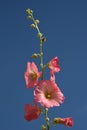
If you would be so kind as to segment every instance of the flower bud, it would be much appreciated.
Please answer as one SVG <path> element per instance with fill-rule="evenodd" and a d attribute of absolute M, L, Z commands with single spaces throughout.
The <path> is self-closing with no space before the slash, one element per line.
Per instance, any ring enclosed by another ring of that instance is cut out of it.
<path fill-rule="evenodd" d="M 30 16 L 26 17 L 30 20 L 33 18 Z"/>
<path fill-rule="evenodd" d="M 31 57 L 33 58 L 37 58 L 38 56 L 38 54 L 34 53 L 34 55 L 33 53 Z"/>
<path fill-rule="evenodd" d="M 31 26 L 30 24 L 31 28 L 35 28 L 35 24 L 31 24 Z"/>
<path fill-rule="evenodd" d="M 48 116 L 46 119 L 47 123 L 49 120 Z"/>
<path fill-rule="evenodd" d="M 42 37 L 42 33 L 38 33 L 37 35 L 39 38 Z"/>
<path fill-rule="evenodd" d="M 39 24 L 39 20 L 37 20 L 39 19 L 35 20 L 36 24 Z"/>
<path fill-rule="evenodd" d="M 42 126 L 42 130 L 46 130 L 46 128 L 43 124 Z"/>
<path fill-rule="evenodd" d="M 46 108 L 45 109 L 48 113 L 48 108 Z"/>
<path fill-rule="evenodd" d="M 43 36 L 41 40 L 43 41 L 41 42 L 46 42 L 46 38 L 44 37 Z"/>
<path fill-rule="evenodd" d="M 26 10 L 27 14 L 32 15 L 33 11 L 30 9 L 28 9 Z"/>

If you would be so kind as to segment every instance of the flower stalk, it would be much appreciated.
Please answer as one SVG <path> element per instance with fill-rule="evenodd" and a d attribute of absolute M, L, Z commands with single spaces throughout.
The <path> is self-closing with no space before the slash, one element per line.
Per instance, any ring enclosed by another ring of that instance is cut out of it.
<path fill-rule="evenodd" d="M 34 18 L 32 13 L 32 19 L 35 25 L 35 27 L 38 33 L 38 37 L 40 42 L 40 65 L 42 72 L 41 80 L 44 80 L 44 70 L 43 57 L 43 44 L 42 35 L 43 37 L 42 33 L 41 33 L 37 23 Z M 44 108 L 45 112 L 44 113 L 46 122 L 46 126 L 47 130 L 50 130 L 49 119 L 47 114 L 48 110 L 47 108 Z"/>
<path fill-rule="evenodd" d="M 46 122 L 46 126 L 47 130 L 50 130 L 50 125 L 48 115 L 48 108 L 44 108 L 45 112 L 44 113 Z"/>
<path fill-rule="evenodd" d="M 33 12 L 29 14 L 32 16 L 30 17 L 32 20 L 34 24 L 31 24 L 31 27 L 36 29 L 38 33 L 39 34 L 37 34 L 39 39 L 40 45 L 40 65 L 42 72 L 41 80 L 44 80 L 44 68 L 47 66 L 43 64 L 43 42 L 45 42 L 45 36 L 44 38 L 42 33 L 41 33 L 39 28 L 38 25 L 39 21 L 38 23 L 39 20 L 35 20 L 33 16 Z M 45 113 L 44 111 L 44 113 L 46 122 L 46 126 L 47 130 L 50 130 L 49 119 L 47 114 L 48 110 L 47 108 L 44 108 Z"/>

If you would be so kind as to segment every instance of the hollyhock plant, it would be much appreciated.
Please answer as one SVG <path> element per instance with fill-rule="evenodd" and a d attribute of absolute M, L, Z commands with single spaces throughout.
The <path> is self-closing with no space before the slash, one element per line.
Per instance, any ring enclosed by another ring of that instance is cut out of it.
<path fill-rule="evenodd" d="M 64 99 L 64 95 L 63 94 L 60 90 L 56 83 L 53 82 L 49 80 L 44 80 L 46 81 L 43 80 L 39 82 L 34 92 L 34 98 L 36 101 L 42 103 L 40 104 L 46 108 L 57 106 L 59 106 L 62 102 L 63 104 Z"/>
<path fill-rule="evenodd" d="M 55 81 L 55 73 L 60 71 L 60 67 L 58 57 L 56 56 L 50 60 L 50 61 L 45 64 L 44 65 L 43 58 L 43 54 L 44 56 L 43 49 L 43 43 L 46 42 L 46 39 L 43 33 L 41 33 L 39 27 L 38 28 L 39 20 L 34 18 L 33 13 L 34 12 L 30 9 L 27 9 L 26 11 L 28 15 L 28 19 L 32 21 L 34 21 L 32 22 L 30 27 L 34 29 L 36 29 L 38 38 L 39 38 L 39 53 L 34 52 L 34 54 L 32 54 L 31 58 L 35 59 L 39 58 L 40 60 L 39 66 L 41 70 L 39 73 L 38 68 L 38 66 L 34 63 L 36 62 L 28 62 L 27 64 L 27 68 L 24 74 L 24 78 L 26 83 L 26 87 L 29 88 L 34 88 L 33 97 L 34 95 L 34 101 L 35 105 L 33 106 L 29 104 L 25 104 L 25 113 L 24 118 L 29 122 L 33 120 L 38 119 L 41 114 L 43 114 L 45 118 L 45 124 L 46 125 L 42 124 L 41 130 L 50 130 L 52 126 L 54 126 L 58 124 L 63 124 L 68 127 L 72 127 L 74 123 L 72 117 L 64 118 L 56 118 L 50 119 L 48 116 L 48 112 L 50 107 L 51 108 L 59 106 L 63 103 L 65 98 L 64 95 L 58 86 Z M 46 70 L 44 69 L 49 69 L 49 71 L 50 79 L 44 79 L 47 78 L 44 72 Z"/>
<path fill-rule="evenodd" d="M 49 68 L 54 72 L 59 72 L 60 71 L 59 60 L 58 62 L 58 57 L 54 57 L 53 60 L 52 58 L 48 65 Z"/>
<path fill-rule="evenodd" d="M 26 86 L 27 88 L 31 88 L 32 87 L 38 83 L 38 79 L 41 75 L 41 72 L 38 72 L 38 69 L 34 62 L 30 63 L 29 61 L 27 64 L 27 69 L 25 73 L 24 72 L 24 77 L 26 82 Z"/>
<path fill-rule="evenodd" d="M 74 125 L 74 121 L 73 121 L 72 117 L 67 117 L 69 118 L 55 118 L 53 122 L 54 125 L 59 124 L 63 124 L 68 127 L 72 127 Z"/>
<path fill-rule="evenodd" d="M 26 115 L 25 113 L 24 118 L 28 121 L 30 121 L 38 118 L 40 114 L 40 109 L 38 105 L 33 106 L 29 104 L 25 104 L 25 109 Z"/>

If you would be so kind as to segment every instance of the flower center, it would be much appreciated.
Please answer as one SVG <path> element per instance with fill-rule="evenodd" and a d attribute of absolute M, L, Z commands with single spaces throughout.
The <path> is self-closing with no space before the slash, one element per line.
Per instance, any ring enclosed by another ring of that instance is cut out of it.
<path fill-rule="evenodd" d="M 47 99 L 51 99 L 51 94 L 50 93 L 46 93 L 46 95 L 45 95 Z"/>
<path fill-rule="evenodd" d="M 30 78 L 33 80 L 36 80 L 37 78 L 37 74 L 34 72 L 30 74 Z"/>

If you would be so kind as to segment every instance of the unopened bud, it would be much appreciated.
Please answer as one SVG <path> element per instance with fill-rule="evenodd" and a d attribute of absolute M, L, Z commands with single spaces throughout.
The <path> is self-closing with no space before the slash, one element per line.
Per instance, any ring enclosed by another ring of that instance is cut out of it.
<path fill-rule="evenodd" d="M 33 53 L 31 57 L 33 58 L 37 58 L 38 56 L 38 54 L 34 53 L 34 55 Z"/>
<path fill-rule="evenodd" d="M 39 38 L 42 37 L 42 33 L 38 33 L 37 35 Z"/>
<path fill-rule="evenodd" d="M 46 130 L 46 128 L 43 124 L 42 126 L 42 130 Z"/>
<path fill-rule="evenodd" d="M 43 41 L 41 42 L 46 42 L 46 38 L 44 37 L 43 36 L 41 40 Z"/>
<path fill-rule="evenodd" d="M 33 24 L 29 25 L 33 28 L 35 28 L 35 24 Z"/>
<path fill-rule="evenodd" d="M 48 113 L 48 108 L 46 108 L 45 109 Z"/>
<path fill-rule="evenodd" d="M 30 16 L 26 17 L 30 20 L 33 18 Z"/>
<path fill-rule="evenodd" d="M 35 20 L 36 24 L 39 24 L 39 20 Z"/>
<path fill-rule="evenodd" d="M 48 116 L 46 119 L 47 123 L 49 120 Z"/>
<path fill-rule="evenodd" d="M 31 9 L 27 9 L 26 12 L 30 15 L 32 15 L 33 11 Z"/>

